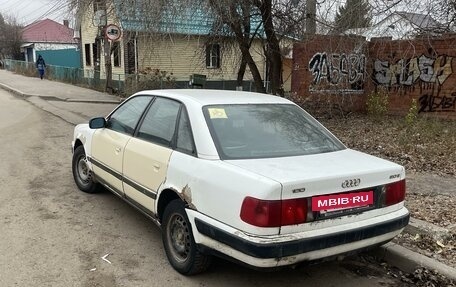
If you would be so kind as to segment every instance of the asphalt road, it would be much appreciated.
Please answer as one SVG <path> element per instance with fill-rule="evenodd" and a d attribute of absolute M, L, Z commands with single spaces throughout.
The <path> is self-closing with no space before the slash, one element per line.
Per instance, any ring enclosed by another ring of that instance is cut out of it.
<path fill-rule="evenodd" d="M 223 260 L 216 260 L 209 272 L 193 277 L 184 277 L 174 271 L 168 263 L 162 247 L 160 231 L 154 224 L 128 205 L 108 192 L 92 195 L 81 193 L 74 184 L 71 173 L 71 155 L 70 148 L 73 126 L 23 100 L 16 98 L 0 89 L 0 282 L 0 286 L 348 286 L 399 286 L 400 282 L 386 274 L 385 269 L 376 263 L 368 263 L 358 256 L 339 262 L 331 262 L 266 273 L 251 270 Z M 109 263 L 101 259 L 106 253 Z"/>

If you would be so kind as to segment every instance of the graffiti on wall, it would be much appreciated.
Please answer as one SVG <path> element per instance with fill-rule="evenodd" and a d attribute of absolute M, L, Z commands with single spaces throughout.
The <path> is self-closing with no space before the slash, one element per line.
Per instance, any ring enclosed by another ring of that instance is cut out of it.
<path fill-rule="evenodd" d="M 374 80 L 377 85 L 386 86 L 392 89 L 400 89 L 404 93 L 414 90 L 415 86 L 419 86 L 419 103 L 420 107 L 419 112 L 456 112 L 456 92 L 449 95 L 443 95 L 442 86 L 453 73 L 452 68 L 453 56 L 442 55 L 435 58 L 431 58 L 421 54 L 421 56 L 408 59 L 401 59 L 393 63 L 387 61 L 383 61 L 378 59 L 374 61 L 374 72 L 373 76 Z"/>
<path fill-rule="evenodd" d="M 362 92 L 364 88 L 364 84 L 366 67 L 366 58 L 364 54 L 343 54 L 322 52 L 322 53 L 315 53 L 309 62 L 309 70 L 313 76 L 313 80 L 310 89 L 316 91 L 321 91 L 329 89 L 345 92 Z"/>
<path fill-rule="evenodd" d="M 387 61 L 383 61 L 378 59 L 374 61 L 374 79 L 377 84 L 391 86 L 398 85 L 411 86 L 415 84 L 419 81 L 423 83 L 442 85 L 452 73 L 452 63 L 453 57 L 443 55 L 436 58 L 436 59 L 427 57 L 424 55 L 408 59 L 401 59 L 392 64 Z"/>
<path fill-rule="evenodd" d="M 420 107 L 419 113 L 424 112 L 456 112 L 456 93 L 453 93 L 449 96 L 435 96 L 431 94 L 426 94 L 420 97 L 419 101 Z"/>

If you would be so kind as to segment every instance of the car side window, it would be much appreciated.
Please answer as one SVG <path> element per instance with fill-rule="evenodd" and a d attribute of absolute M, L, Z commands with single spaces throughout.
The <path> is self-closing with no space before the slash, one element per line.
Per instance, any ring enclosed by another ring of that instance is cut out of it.
<path fill-rule="evenodd" d="M 116 131 L 130 135 L 133 135 L 135 129 L 141 116 L 152 98 L 151 96 L 138 96 L 131 99 L 124 103 L 116 110 L 112 113 L 107 122 L 107 128 Z"/>
<path fill-rule="evenodd" d="M 163 98 L 156 98 L 147 112 L 141 125 L 138 132 L 137 137 L 149 141 L 165 146 L 169 146 L 174 136 L 177 118 L 181 104 L 175 101 Z"/>
<path fill-rule="evenodd" d="M 177 137 L 177 142 L 176 146 L 177 150 L 194 155 L 196 152 L 194 146 L 191 128 L 187 113 L 185 109 L 182 109 L 181 114 L 179 121 Z"/>

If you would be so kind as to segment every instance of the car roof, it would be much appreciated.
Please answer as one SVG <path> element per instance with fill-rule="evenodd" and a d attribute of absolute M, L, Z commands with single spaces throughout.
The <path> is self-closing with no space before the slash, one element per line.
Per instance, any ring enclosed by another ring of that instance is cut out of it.
<path fill-rule="evenodd" d="M 227 104 L 262 104 L 266 103 L 281 104 L 290 104 L 292 102 L 284 98 L 266 94 L 250 92 L 238 91 L 217 90 L 203 89 L 171 89 L 167 90 L 147 90 L 136 93 L 135 95 L 145 95 L 143 94 L 168 97 L 175 99 L 185 103 L 193 102 L 193 104 L 197 103 L 202 106 L 208 105 Z"/>

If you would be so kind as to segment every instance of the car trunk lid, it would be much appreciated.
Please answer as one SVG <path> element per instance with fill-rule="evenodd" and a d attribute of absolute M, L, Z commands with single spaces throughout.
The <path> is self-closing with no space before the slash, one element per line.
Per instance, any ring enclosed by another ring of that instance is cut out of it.
<path fill-rule="evenodd" d="M 283 187 L 282 192 L 281 199 L 287 199 L 301 197 L 307 197 L 338 193 L 350 190 L 360 190 L 396 181 L 405 177 L 402 167 L 394 163 L 350 149 L 345 150 L 314 155 L 308 155 L 292 157 L 273 158 L 263 159 L 231 160 L 226 162 L 249 171 L 272 179 L 280 183 Z"/>

